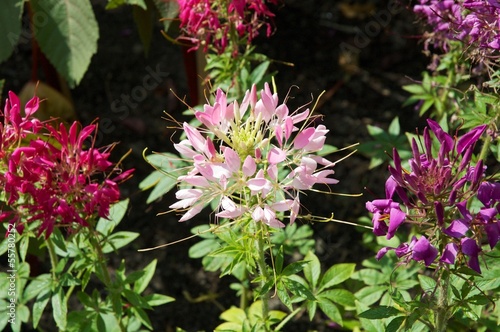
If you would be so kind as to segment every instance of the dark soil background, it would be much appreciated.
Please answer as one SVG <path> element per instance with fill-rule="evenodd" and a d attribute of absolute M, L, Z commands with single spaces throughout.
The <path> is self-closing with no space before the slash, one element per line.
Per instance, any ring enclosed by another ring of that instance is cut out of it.
<path fill-rule="evenodd" d="M 219 316 L 223 308 L 238 304 L 238 300 L 227 286 L 232 282 L 230 277 L 219 278 L 217 274 L 203 272 L 200 261 L 188 258 L 188 249 L 197 239 L 189 240 L 167 248 L 141 253 L 136 250 L 185 238 L 194 225 L 207 224 L 207 215 L 180 224 L 174 214 L 156 216 L 158 212 L 166 211 L 175 199 L 172 193 L 149 205 L 145 202 L 149 193 L 139 191 L 138 184 L 153 170 L 142 158 L 142 151 L 173 151 L 171 139 L 173 132 L 162 118 L 164 110 L 180 121 L 185 119 L 182 114 L 185 107 L 170 90 L 182 98 L 189 94 L 181 49 L 161 37 L 159 24 L 148 57 L 145 57 L 129 8 L 105 11 L 102 1 L 94 1 L 94 8 L 100 27 L 99 47 L 81 84 L 71 92 L 80 122 L 88 124 L 99 116 L 101 127 L 98 138 L 101 145 L 119 142 L 114 152 L 115 160 L 131 148 L 133 153 L 125 160 L 125 168 L 136 168 L 134 177 L 122 187 L 123 198 L 131 198 L 128 214 L 119 229 L 140 232 L 140 238 L 110 258 L 110 266 L 116 267 L 122 258 L 126 259 L 129 271 L 142 268 L 154 258 L 158 259 L 157 271 L 149 290 L 177 298 L 175 302 L 157 308 L 150 315 L 156 331 L 174 331 L 176 326 L 191 331 L 210 331 L 220 323 Z M 326 91 L 319 103 L 318 112 L 324 115 L 324 123 L 330 130 L 328 143 L 341 147 L 370 139 L 366 129 L 367 123 L 385 128 L 396 115 L 400 117 L 403 131 L 413 131 L 419 124 L 418 116 L 412 107 L 401 107 L 407 96 L 400 86 L 410 83 L 410 77 L 418 80 L 428 61 L 423 55 L 417 38 L 418 30 L 415 17 L 404 4 L 393 1 L 353 1 L 285 0 L 283 6 L 276 8 L 275 33 L 271 38 L 257 38 L 258 51 L 277 61 L 273 65 L 281 101 L 290 89 L 288 107 L 292 109 L 310 102 Z M 363 197 L 354 198 L 311 194 L 303 200 L 304 205 L 317 216 L 329 216 L 333 211 L 336 218 L 355 222 L 360 216 L 367 215 L 364 209 L 365 202 L 374 198 L 370 192 L 381 196 L 386 175 L 384 166 L 368 171 L 369 159 L 358 153 L 337 165 L 336 176 L 341 182 L 333 188 L 340 193 L 364 193 Z M 332 223 L 311 224 L 315 232 L 316 252 L 325 268 L 340 262 L 358 262 L 373 254 L 362 247 L 360 231 L 351 226 Z M 9 90 L 18 92 L 30 78 L 31 64 L 31 49 L 29 44 L 20 45 L 10 60 L 0 66 L 0 77 L 7 79 L 4 94 Z M 327 330 L 325 318 L 320 316 L 312 323 L 304 315 L 288 325 L 286 331 Z M 159 72 L 154 89 L 144 89 L 144 79 L 152 71 Z M 345 53 L 346 45 L 359 46 L 359 30 L 371 35 L 355 52 Z M 216 301 L 192 302 L 187 297 L 195 298 L 207 294 L 218 294 Z M 389 12 L 383 27 L 375 18 Z M 283 65 L 280 61 L 294 63 L 293 67 Z"/>

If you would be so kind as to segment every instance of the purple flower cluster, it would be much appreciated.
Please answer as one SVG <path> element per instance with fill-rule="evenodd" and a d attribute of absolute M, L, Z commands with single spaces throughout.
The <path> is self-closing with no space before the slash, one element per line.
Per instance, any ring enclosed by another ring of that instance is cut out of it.
<path fill-rule="evenodd" d="M 22 232 L 27 223 L 38 223 L 38 235 L 44 233 L 47 238 L 56 226 L 89 226 L 89 222 L 97 216 L 108 217 L 110 205 L 118 201 L 120 195 L 117 183 L 129 177 L 134 170 L 125 171 L 111 179 L 108 177 L 114 172 L 122 172 L 109 159 L 111 148 L 102 150 L 91 147 L 85 150 L 84 142 L 96 129 L 95 125 L 86 126 L 79 131 L 79 123 L 73 123 L 68 130 L 61 124 L 58 128 L 47 122 L 41 122 L 32 116 L 39 108 L 39 98 L 33 97 L 24 108 L 25 116 L 22 117 L 20 99 L 13 93 L 9 91 L 9 98 L 6 103 L 3 115 L 4 121 L 0 125 L 0 186 L 2 190 L 0 194 L 0 221 L 7 221 L 15 226 L 18 232 Z M 99 181 L 95 177 L 104 176 Z"/>
<path fill-rule="evenodd" d="M 228 104 L 225 93 L 218 89 L 214 105 L 204 105 L 204 111 L 196 111 L 195 116 L 207 129 L 198 129 L 186 123 L 182 124 L 187 138 L 174 146 L 180 154 L 188 160 L 192 166 L 186 175 L 180 176 L 178 180 L 181 187 L 175 195 L 180 200 L 169 207 L 184 213 L 180 221 L 188 220 L 197 214 L 208 204 L 215 201 L 219 207 L 215 217 L 236 220 L 244 218 L 264 223 L 272 227 L 284 227 L 279 213 L 287 212 L 291 224 L 297 218 L 300 207 L 300 193 L 311 189 L 316 184 L 336 184 L 338 180 L 328 177 L 334 174 L 333 163 L 316 154 L 323 148 L 328 131 L 324 125 L 313 126 L 312 118 L 308 109 L 303 111 L 290 113 L 286 104 L 279 104 L 277 93 L 272 93 L 267 83 L 258 97 L 255 85 L 247 92 L 241 104 L 235 101 Z"/>
<path fill-rule="evenodd" d="M 367 202 L 366 207 L 373 215 L 372 221 L 375 234 L 390 239 L 404 223 L 416 228 L 416 233 L 421 234 L 420 238 L 413 236 L 409 243 L 403 243 L 398 248 L 384 247 L 377 254 L 378 260 L 390 250 L 394 250 L 397 256 L 407 262 L 411 260 L 422 261 L 428 266 L 434 263 L 460 265 L 465 263 L 480 274 L 479 255 L 482 251 L 482 238 L 486 235 L 491 249 L 500 241 L 500 224 L 497 219 L 500 209 L 500 183 L 492 183 L 484 180 L 484 173 L 486 168 L 481 160 L 474 164 L 472 158 L 474 146 L 486 129 L 485 125 L 479 126 L 460 137 L 453 137 L 447 133 L 433 120 L 427 120 L 429 126 L 424 129 L 422 153 L 416 139 L 412 141 L 413 158 L 409 160 L 410 171 L 403 169 L 400 157 L 397 151 L 393 151 L 394 166 L 389 167 L 390 175 L 385 186 L 386 198 Z M 482 206 L 473 211 L 470 206 L 476 198 Z M 440 146 L 436 157 L 433 153 L 433 143 L 437 140 Z M 393 200 L 396 194 L 402 204 Z M 432 139 L 430 132 L 434 134 L 435 140 Z"/>
<path fill-rule="evenodd" d="M 463 42 L 465 47 L 471 55 L 478 59 L 486 57 L 490 55 L 495 51 L 500 50 L 500 3 L 496 0 L 462 0 L 458 1 L 448 0 L 420 0 L 418 5 L 414 5 L 414 12 L 426 19 L 428 24 L 432 27 L 433 32 L 428 35 L 428 42 L 432 42 L 446 50 L 448 41 L 453 40 L 457 40 Z"/>

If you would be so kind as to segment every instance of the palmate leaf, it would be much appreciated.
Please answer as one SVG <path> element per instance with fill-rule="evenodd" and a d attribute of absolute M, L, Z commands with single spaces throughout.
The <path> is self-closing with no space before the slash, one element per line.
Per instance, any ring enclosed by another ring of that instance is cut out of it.
<path fill-rule="evenodd" d="M 97 50 L 97 43 L 99 36 L 99 29 L 89 0 L 73 0 L 69 1 L 51 0 L 30 0 L 31 7 L 33 11 L 33 17 L 38 17 L 38 20 L 33 23 L 35 37 L 42 51 L 56 69 L 67 81 L 70 87 L 78 85 L 87 70 L 93 55 Z"/>
<path fill-rule="evenodd" d="M 2 4 L 2 8 L 0 11 L 0 63 L 8 59 L 12 53 L 19 40 L 21 33 L 21 18 L 23 10 L 24 0 L 3 0 Z"/>

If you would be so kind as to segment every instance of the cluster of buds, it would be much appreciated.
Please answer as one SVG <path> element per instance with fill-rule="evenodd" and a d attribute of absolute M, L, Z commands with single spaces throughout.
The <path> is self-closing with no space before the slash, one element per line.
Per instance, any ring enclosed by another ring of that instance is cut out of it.
<path fill-rule="evenodd" d="M 457 1 L 449 0 L 445 1 L 437 0 L 419 0 L 420 5 L 415 5 L 414 12 L 425 18 L 428 24 L 433 28 L 433 32 L 428 35 L 428 42 L 433 42 L 446 50 L 449 40 L 457 40 L 463 43 L 468 53 L 474 58 L 478 60 L 488 57 L 494 52 L 500 50 L 500 3 L 496 0 L 463 0 Z"/>
<path fill-rule="evenodd" d="M 272 34 L 272 29 L 268 20 L 275 16 L 269 9 L 266 3 L 277 4 L 279 0 L 215 0 L 177 0 L 179 5 L 179 11 L 180 27 L 184 35 L 178 39 L 185 40 L 194 45 L 192 49 L 198 49 L 200 45 L 207 51 L 209 46 L 213 46 L 218 53 L 223 53 L 230 41 L 231 36 L 236 33 L 239 39 L 245 38 L 248 44 L 258 35 L 258 31 L 264 24 L 266 27 L 266 32 L 268 37 Z"/>
<path fill-rule="evenodd" d="M 391 239 L 403 224 L 415 227 L 414 231 L 421 237 L 414 236 L 409 243 L 403 243 L 398 248 L 384 247 L 377 253 L 378 260 L 390 250 L 394 250 L 397 256 L 407 262 L 411 260 L 423 261 L 427 267 L 432 264 L 461 266 L 466 264 L 480 274 L 479 256 L 482 252 L 483 239 L 485 234 L 491 249 L 500 241 L 500 224 L 497 219 L 500 209 L 500 183 L 485 182 L 484 173 L 486 168 L 482 160 L 473 164 L 472 159 L 474 146 L 486 129 L 485 125 L 479 126 L 460 137 L 453 137 L 447 133 L 433 120 L 427 120 L 429 127 L 424 128 L 422 153 L 416 140 L 412 141 L 413 158 L 409 160 L 410 171 L 403 169 L 398 152 L 393 151 L 394 167 L 389 166 L 390 176 L 385 184 L 386 198 L 367 202 L 366 207 L 373 215 L 374 234 Z M 436 157 L 433 153 L 433 141 L 430 132 L 431 130 L 440 146 Z M 399 197 L 400 203 L 394 201 L 395 194 Z M 472 205 L 475 200 L 477 204 Z"/>
<path fill-rule="evenodd" d="M 2 191 L 0 198 L 0 221 L 7 221 L 16 227 L 17 231 L 21 233 L 28 223 L 39 223 L 38 235 L 44 234 L 48 238 L 56 226 L 72 227 L 76 225 L 87 227 L 97 217 L 108 217 L 110 205 L 118 201 L 120 195 L 117 183 L 130 177 L 133 170 L 122 172 L 109 159 L 111 147 L 100 149 L 92 147 L 84 149 L 84 141 L 96 131 L 96 125 L 90 125 L 80 129 L 79 123 L 73 122 L 68 131 L 64 125 L 54 126 L 49 122 L 41 122 L 32 116 L 37 111 L 40 100 L 35 96 L 25 105 L 23 117 L 19 98 L 10 91 L 3 114 L 3 124 L 0 122 L 0 184 Z M 120 173 L 110 180 L 110 175 Z"/>
<path fill-rule="evenodd" d="M 297 217 L 300 209 L 300 193 L 311 188 L 316 184 L 336 184 L 338 180 L 328 177 L 335 173 L 331 168 L 335 164 L 316 154 L 323 148 L 328 130 L 324 125 L 314 126 L 314 120 L 308 108 L 291 113 L 285 103 L 278 105 L 278 95 L 272 93 L 267 82 L 258 99 L 255 85 L 246 94 L 240 106 L 236 100 L 228 104 L 225 93 L 219 88 L 213 105 L 204 105 L 204 111 L 196 111 L 195 116 L 207 129 L 200 130 L 184 122 L 183 127 L 187 138 L 174 146 L 178 152 L 192 164 L 187 174 L 177 178 L 181 188 L 175 195 L 180 200 L 169 207 L 184 213 L 180 221 L 188 220 L 197 214 L 208 204 L 214 201 L 219 204 L 215 217 L 236 220 L 242 218 L 250 218 L 257 222 L 262 222 L 271 227 L 282 227 L 286 225 L 280 221 L 280 213 L 287 213 L 291 225 Z"/>

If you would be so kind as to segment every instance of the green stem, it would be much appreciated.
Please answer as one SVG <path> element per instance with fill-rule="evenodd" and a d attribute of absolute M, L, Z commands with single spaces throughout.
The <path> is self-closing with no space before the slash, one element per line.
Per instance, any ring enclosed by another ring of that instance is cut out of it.
<path fill-rule="evenodd" d="M 478 160 L 485 160 L 489 152 L 489 149 L 492 139 L 490 135 L 487 135 L 485 139 L 479 155 Z"/>
<path fill-rule="evenodd" d="M 445 272 L 442 276 L 438 284 L 436 292 L 437 299 L 435 309 L 434 308 L 435 314 L 435 322 L 436 332 L 446 332 L 447 323 L 449 316 L 450 310 L 447 298 L 448 294 L 449 278 L 449 274 Z"/>
<path fill-rule="evenodd" d="M 281 321 L 279 325 L 274 329 L 275 332 L 280 331 L 288 321 L 289 321 L 302 310 L 302 307 L 299 307 L 294 310 L 294 311 L 287 315 L 287 317 Z"/>
<path fill-rule="evenodd" d="M 101 244 L 98 238 L 98 233 L 96 232 L 95 234 L 89 233 L 89 239 L 91 244 L 96 251 L 97 255 L 97 269 L 101 271 L 101 276 L 106 290 L 110 293 L 114 292 L 111 278 L 107 267 L 106 260 L 104 254 L 102 250 Z M 121 331 L 125 332 L 126 328 L 123 324 L 122 317 L 115 314 L 115 316 L 118 321 L 119 326 Z"/>
<path fill-rule="evenodd" d="M 248 299 L 249 293 L 247 281 L 248 281 L 248 271 L 245 267 L 243 278 L 241 280 L 242 287 L 242 291 L 240 297 L 240 309 L 245 310 L 248 306 Z"/>
<path fill-rule="evenodd" d="M 269 279 L 269 275 L 266 262 L 265 261 L 265 243 L 266 225 L 258 221 L 257 235 L 256 243 L 257 249 L 257 262 L 260 272 L 262 276 L 261 287 L 263 288 L 266 283 Z M 270 297 L 268 293 L 261 295 L 262 307 L 262 319 L 264 323 L 265 331 L 269 331 L 268 328 L 267 323 L 269 320 L 269 301 Z"/>
<path fill-rule="evenodd" d="M 54 245 L 50 237 L 49 236 L 46 240 L 46 242 L 49 254 L 51 264 L 52 268 L 51 269 L 52 279 L 55 280 L 57 279 L 56 270 L 58 263 L 58 259 L 56 254 L 55 251 Z"/>

